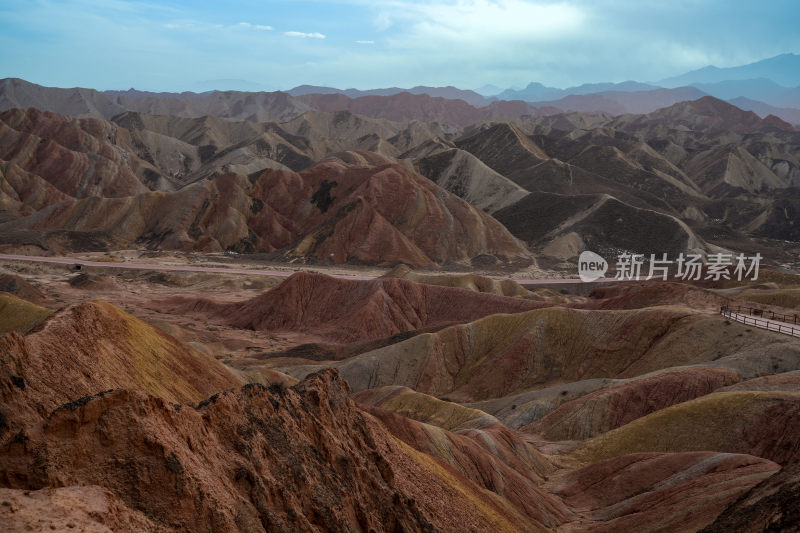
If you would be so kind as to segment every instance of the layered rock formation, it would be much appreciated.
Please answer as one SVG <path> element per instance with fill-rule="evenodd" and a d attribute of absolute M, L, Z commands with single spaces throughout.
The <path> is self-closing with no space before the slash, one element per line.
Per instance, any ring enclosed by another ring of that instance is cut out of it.
<path fill-rule="evenodd" d="M 519 261 L 530 263 L 532 259 L 525 247 L 494 219 L 415 173 L 376 154 L 356 152 L 325 161 L 299 174 L 288 171 L 268 171 L 248 177 L 232 174 L 193 184 L 173 193 L 154 192 L 122 198 L 95 197 L 60 202 L 29 216 L 6 223 L 1 229 L 8 232 L 65 230 L 77 234 L 100 234 L 108 246 L 130 246 L 133 242 L 166 249 L 219 251 L 227 249 L 247 252 L 280 250 L 280 256 L 305 260 L 386 264 L 405 263 L 416 266 L 468 261 L 483 256 L 500 262 Z"/>
<path fill-rule="evenodd" d="M 776 334 L 750 330 L 744 325 L 726 322 L 722 317 L 705 315 L 682 307 L 667 307 L 620 311 L 590 311 L 550 307 L 521 313 L 492 315 L 467 324 L 454 325 L 434 333 L 423 333 L 403 341 L 333 363 L 357 391 L 389 385 L 403 385 L 428 394 L 463 402 L 482 400 L 517 394 L 529 389 L 562 383 L 604 378 L 628 378 L 675 366 L 701 363 L 729 368 L 750 379 L 759 369 L 792 367 L 800 362 L 799 346 Z M 320 363 L 281 368 L 286 372 L 299 377 L 325 366 Z M 718 387 L 734 382 L 723 380 Z"/>

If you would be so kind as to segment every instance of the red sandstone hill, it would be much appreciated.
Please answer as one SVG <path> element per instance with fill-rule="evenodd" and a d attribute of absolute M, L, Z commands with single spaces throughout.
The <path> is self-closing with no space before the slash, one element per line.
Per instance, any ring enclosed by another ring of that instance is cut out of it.
<path fill-rule="evenodd" d="M 548 488 L 579 514 L 580 518 L 569 524 L 571 530 L 611 533 L 616 531 L 693 532 L 713 522 L 720 512 L 755 485 L 775 474 L 780 467 L 771 461 L 749 455 L 700 451 L 681 453 L 633 453 L 594 463 L 583 468 L 566 471 L 548 481 Z"/>
<path fill-rule="evenodd" d="M 629 309 L 644 308 L 659 305 L 685 305 L 692 308 L 712 312 L 717 312 L 721 306 L 730 304 L 730 299 L 708 290 L 685 283 L 656 281 L 647 282 L 633 282 L 595 288 L 590 295 L 592 299 L 585 307 L 600 309 Z"/>
<path fill-rule="evenodd" d="M 793 369 L 800 364 L 800 344 L 785 336 L 756 329 L 684 307 L 668 306 L 616 311 L 580 310 L 555 306 L 519 313 L 490 315 L 472 322 L 454 325 L 432 333 L 425 333 L 343 360 L 325 364 L 281 365 L 278 369 L 298 378 L 330 365 L 337 368 L 356 391 L 390 385 L 401 385 L 435 396 L 461 402 L 485 400 L 518 394 L 544 387 L 595 379 L 628 378 L 675 366 L 698 364 L 731 368 L 749 377 L 758 372 L 773 373 Z M 673 386 L 665 395 L 679 394 Z M 520 402 L 519 408 L 522 412 L 529 407 Z M 532 404 L 530 409 L 542 409 Z"/>
<path fill-rule="evenodd" d="M 745 533 L 760 533 L 768 527 L 773 531 L 794 531 L 800 521 L 800 508 L 797 504 L 800 499 L 800 464 L 794 464 L 786 467 L 772 476 L 763 481 L 729 505 L 715 520 L 712 524 L 701 530 L 702 533 L 726 533 L 733 530 Z"/>
<path fill-rule="evenodd" d="M 121 101 L 131 109 L 109 121 L 98 118 L 71 118 L 33 109 L 12 108 L 0 115 L 0 162 L 8 184 L 0 178 L 0 225 L 33 214 L 48 218 L 47 208 L 76 196 L 141 197 L 146 205 L 159 195 L 147 195 L 146 190 L 172 191 L 227 174 L 249 176 L 267 169 L 305 170 L 322 158 L 344 150 L 370 150 L 390 157 L 407 156 L 414 167 L 450 192 L 492 212 L 504 206 L 501 222 L 540 253 L 566 259 L 585 248 L 646 252 L 663 240 L 676 249 L 705 247 L 704 241 L 731 249 L 750 249 L 753 235 L 795 242 L 798 233 L 791 214 L 797 212 L 796 186 L 800 160 L 797 155 L 798 134 L 773 119 L 763 119 L 709 96 L 693 102 L 682 102 L 648 115 L 594 116 L 573 113 L 547 117 L 523 103 L 499 102 L 478 110 L 464 102 L 407 94 L 349 99 L 340 95 L 307 95 L 335 101 L 320 107 L 342 111 L 319 112 L 285 94 L 214 93 L 206 95 L 161 95 L 132 91 L 110 95 L 79 90 L 51 90 L 7 79 L 0 86 L 6 98 L 3 107 L 33 105 L 83 116 L 104 114 L 93 108 L 89 97 L 102 96 L 117 111 Z M 107 214 L 130 210 L 118 203 L 108 208 L 85 202 L 78 207 L 102 213 L 88 226 L 84 214 L 72 213 L 86 229 L 47 227 L 25 220 L 0 231 L 2 244 L 24 251 L 32 245 L 56 252 L 131 246 L 115 238 L 120 229 L 116 219 L 102 223 Z M 161 220 L 132 240 L 151 246 L 201 250 L 270 251 L 266 242 L 289 236 L 291 245 L 302 236 L 285 232 L 283 220 L 272 225 L 281 234 L 271 238 L 237 219 L 222 235 L 203 235 Z M 370 204 L 350 206 L 355 212 L 324 227 L 311 238 L 317 242 L 333 230 L 384 225 Z M 354 110 L 377 117 L 414 118 L 406 123 L 355 115 Z M 396 234 L 390 237 L 391 247 L 409 250 Z M 646 240 L 630 229 L 640 226 L 647 230 Z M 232 208 L 248 218 L 243 201 Z M 376 248 L 373 242 L 350 243 L 361 248 Z M 555 206 L 548 193 L 563 195 Z M 544 221 L 544 225 L 524 222 L 533 218 Z M 268 117 L 290 122 L 266 123 Z"/>
<path fill-rule="evenodd" d="M 84 197 L 96 195 L 119 197 L 145 192 L 149 189 L 142 183 L 150 176 L 158 178 L 159 173 L 153 166 L 117 144 L 117 127 L 101 119 L 76 119 L 30 108 L 25 110 L 11 109 L 0 114 L 0 159 L 17 165 L 27 171 L 44 179 L 64 194 L 75 197 Z"/>
<path fill-rule="evenodd" d="M 774 474 L 780 468 L 774 462 L 753 456 L 710 452 L 630 454 L 578 468 L 556 468 L 533 446 L 518 434 L 499 424 L 490 422 L 485 414 L 481 417 L 488 425 L 451 432 L 441 427 L 459 420 L 470 425 L 471 410 L 398 387 L 361 392 L 353 396 L 358 400 L 369 404 L 368 411 L 380 419 L 393 435 L 418 450 L 438 458 L 456 468 L 472 481 L 502 495 L 520 508 L 532 519 L 551 529 L 585 531 L 614 531 L 625 528 L 635 531 L 693 531 L 712 522 L 725 507 L 760 481 Z M 429 423 L 420 422 L 424 417 Z"/>
<path fill-rule="evenodd" d="M 794 131 L 791 125 L 775 117 L 768 119 L 762 119 L 752 111 L 745 111 L 723 100 L 710 96 L 705 96 L 696 100 L 680 102 L 634 119 L 628 116 L 617 120 L 622 123 L 626 123 L 626 129 L 636 128 L 648 123 L 663 122 L 682 125 L 691 129 L 708 131 L 747 132 L 772 129 L 777 127 L 783 130 Z"/>
<path fill-rule="evenodd" d="M 68 195 L 64 193 L 38 175 L 28 172 L 18 165 L 7 161 L 0 161 L 0 210 L 5 211 L 4 216 L 0 217 L 0 223 L 17 217 L 30 215 L 45 207 L 73 199 Z"/>
<path fill-rule="evenodd" d="M 379 380 L 391 385 L 350 396 L 350 386 L 336 371 L 326 370 L 295 386 L 243 386 L 215 361 L 108 304 L 94 302 L 63 308 L 24 336 L 14 333 L 0 338 L 0 422 L 0 499 L 0 523 L 11 529 L 114 529 L 144 531 L 240 531 L 349 530 L 534 531 L 571 530 L 694 531 L 709 524 L 746 523 L 743 514 L 774 521 L 777 512 L 790 513 L 796 485 L 798 392 L 796 372 L 723 385 L 800 364 L 800 344 L 786 337 L 725 322 L 724 318 L 673 306 L 628 310 L 577 310 L 557 307 L 493 316 L 429 333 L 336 364 L 356 387 Z M 222 305 L 196 301 L 187 309 L 210 314 L 247 308 L 249 319 L 325 331 L 353 326 L 344 321 L 378 319 L 368 327 L 398 328 L 461 319 L 467 314 L 542 303 L 399 279 L 356 281 L 300 273 L 266 294 L 244 303 Z M 538 435 L 516 431 L 500 423 L 501 417 L 391 384 L 401 382 L 453 398 L 484 397 L 520 392 L 511 409 L 517 412 L 531 409 L 519 399 L 545 384 L 554 384 L 557 396 L 576 394 L 582 378 L 602 382 L 598 391 L 563 404 L 542 421 Z M 661 367 L 696 364 L 623 380 Z M 592 437 L 582 443 L 547 442 L 551 439 Z M 621 303 L 633 292 L 606 294 Z M 679 301 L 692 293 L 669 290 Z M 347 317 L 361 307 L 370 314 Z"/>
<path fill-rule="evenodd" d="M 285 251 L 286 255 L 344 263 L 349 261 L 394 263 L 403 262 L 417 266 L 445 263 L 449 261 L 467 261 L 482 255 L 494 256 L 502 260 L 530 260 L 529 254 L 522 243 L 516 239 L 499 223 L 488 215 L 404 166 L 373 153 L 360 151 L 341 154 L 324 161 L 298 175 L 282 171 L 268 171 L 260 176 L 256 194 L 269 206 L 269 224 L 279 224 L 297 240 Z M 254 223 L 255 232 L 260 227 Z"/>
<path fill-rule="evenodd" d="M 337 263 L 408 264 L 416 267 L 474 260 L 531 262 L 532 258 L 526 247 L 490 216 L 402 165 L 371 152 L 350 152 L 324 161 L 301 173 L 284 170 L 270 170 L 249 176 L 227 174 L 210 181 L 198 182 L 171 193 L 154 192 L 123 198 L 91 198 L 64 201 L 28 216 L 0 225 L 0 232 L 66 230 L 81 235 L 99 233 L 105 236 L 107 246 L 146 245 L 153 248 L 208 251 L 273 252 L 288 258 Z"/>
<path fill-rule="evenodd" d="M 500 425 L 479 431 L 458 434 L 399 415 L 376 407 L 366 406 L 364 410 L 380 420 L 392 435 L 420 452 L 430 455 L 451 466 L 476 485 L 498 494 L 506 499 L 524 514 L 534 530 L 551 529 L 568 520 L 571 512 L 561 501 L 542 489 L 544 473 L 550 474 L 553 469 L 533 447 L 526 444 L 508 429 Z"/>
<path fill-rule="evenodd" d="M 335 371 L 324 371 L 291 388 L 252 385 L 218 394 L 197 405 L 175 405 L 140 391 L 116 390 L 85 397 L 56 408 L 41 423 L 33 423 L 0 446 L 0 479 L 3 497 L 13 505 L 0 508 L 0 520 L 21 525 L 37 519 L 60 530 L 86 521 L 146 531 L 255 531 L 338 530 L 545 531 L 557 528 L 601 529 L 609 523 L 646 531 L 708 524 L 732 501 L 779 468 L 771 461 L 744 455 L 703 453 L 626 455 L 580 468 L 555 471 L 536 449 L 502 426 L 456 434 L 376 408 L 358 409 L 348 397 L 349 388 Z M 612 480 L 600 491 L 599 479 Z M 708 487 L 714 487 L 716 496 L 709 500 Z"/>
<path fill-rule="evenodd" d="M 37 304 L 44 304 L 48 299 L 46 295 L 42 290 L 28 282 L 25 278 L 14 274 L 6 274 L 4 273 L 0 275 L 0 292 L 4 292 L 12 294 L 24 300 Z"/>
<path fill-rule="evenodd" d="M 259 330 L 304 332 L 338 342 L 349 342 L 388 337 L 399 333 L 470 321 L 495 313 L 512 313 L 545 307 L 549 303 L 477 292 L 466 289 L 425 284 L 396 278 L 386 278 L 366 281 L 341 279 L 319 274 L 295 273 L 280 285 L 256 297 L 241 303 L 221 304 L 205 300 L 183 301 L 174 306 L 176 311 L 200 314 L 235 327 Z"/>

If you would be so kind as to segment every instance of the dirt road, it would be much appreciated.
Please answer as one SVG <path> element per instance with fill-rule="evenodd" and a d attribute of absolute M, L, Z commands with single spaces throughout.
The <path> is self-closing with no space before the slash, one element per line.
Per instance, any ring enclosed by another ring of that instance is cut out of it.
<path fill-rule="evenodd" d="M 83 267 L 90 267 L 116 269 L 127 269 L 161 271 L 197 272 L 210 273 L 253 275 L 285 277 L 303 269 L 287 270 L 254 269 L 231 267 L 213 267 L 186 265 L 176 265 L 156 263 L 144 263 L 105 261 L 93 261 L 69 257 L 54 257 L 0 254 L 0 260 L 7 260 L 29 262 L 36 262 L 69 265 L 79 265 Z M 583 282 L 579 279 L 552 278 L 548 279 L 515 279 L 519 284 L 536 285 L 565 284 L 579 284 Z M 356 274 L 331 274 L 335 277 L 344 279 L 363 280 L 374 279 L 378 276 L 367 276 Z M 595 282 L 612 282 L 617 280 L 611 278 L 601 278 Z"/>

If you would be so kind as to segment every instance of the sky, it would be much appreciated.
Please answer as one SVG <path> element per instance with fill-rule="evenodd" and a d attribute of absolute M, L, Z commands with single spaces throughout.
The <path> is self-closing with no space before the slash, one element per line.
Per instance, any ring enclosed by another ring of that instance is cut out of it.
<path fill-rule="evenodd" d="M 242 80 L 254 90 L 288 89 L 303 84 L 365 89 L 382 87 L 428 85 L 472 89 L 487 85 L 522 88 L 533 81 L 560 88 L 594 82 L 655 81 L 709 65 L 724 67 L 745 64 L 787 52 L 800 53 L 800 3 L 796 0 L 569 0 L 557 1 L 535 0 L 295 0 L 173 1 L 123 0 L 1 0 L 0 5 L 0 78 L 16 77 L 47 86 L 153 90 L 196 90 L 241 88 Z"/>

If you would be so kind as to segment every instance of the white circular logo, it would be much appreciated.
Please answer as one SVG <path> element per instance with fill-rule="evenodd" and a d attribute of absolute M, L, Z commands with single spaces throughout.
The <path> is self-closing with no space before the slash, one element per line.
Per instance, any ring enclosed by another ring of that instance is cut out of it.
<path fill-rule="evenodd" d="M 591 282 L 603 277 L 608 269 L 608 264 L 604 258 L 597 254 L 588 250 L 581 253 L 579 257 L 578 264 L 579 277 L 584 282 Z"/>

